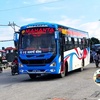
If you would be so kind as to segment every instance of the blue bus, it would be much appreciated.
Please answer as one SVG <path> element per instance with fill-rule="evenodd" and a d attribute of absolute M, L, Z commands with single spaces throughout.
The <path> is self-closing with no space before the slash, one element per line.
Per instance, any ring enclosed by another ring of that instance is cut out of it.
<path fill-rule="evenodd" d="M 19 73 L 22 74 L 28 74 L 31 79 L 33 79 L 42 74 L 54 74 L 59 76 L 60 77 L 65 77 L 68 73 L 70 71 L 78 69 L 81 70 L 79 71 L 83 70 L 84 66 L 88 65 L 90 61 L 90 54 L 89 37 L 88 32 L 83 31 L 69 27 L 54 23 L 44 22 L 36 22 L 38 23 L 34 23 L 23 26 L 19 29 L 19 32 L 16 32 L 14 36 L 15 43 L 18 48 L 18 53 L 19 69 Z"/>

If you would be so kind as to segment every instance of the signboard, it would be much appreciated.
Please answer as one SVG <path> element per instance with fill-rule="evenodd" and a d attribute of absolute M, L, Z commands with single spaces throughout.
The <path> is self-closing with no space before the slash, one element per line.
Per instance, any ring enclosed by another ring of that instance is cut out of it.
<path fill-rule="evenodd" d="M 24 34 L 22 35 L 27 34 L 35 36 L 40 36 L 44 34 L 53 34 L 54 32 L 54 28 L 46 27 L 40 27 L 36 28 L 28 28 L 24 30 L 22 30 L 21 34 Z"/>

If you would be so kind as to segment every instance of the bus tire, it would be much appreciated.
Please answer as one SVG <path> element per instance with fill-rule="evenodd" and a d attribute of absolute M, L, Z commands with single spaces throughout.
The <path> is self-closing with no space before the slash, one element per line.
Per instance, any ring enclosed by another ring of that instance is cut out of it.
<path fill-rule="evenodd" d="M 65 77 L 65 69 L 63 72 L 59 74 L 60 79 L 61 78 Z"/>
<path fill-rule="evenodd" d="M 37 75 L 38 74 L 29 74 L 29 76 L 31 79 L 35 79 Z"/>
<path fill-rule="evenodd" d="M 58 75 L 60 76 L 58 77 L 62 78 L 66 76 L 67 76 L 68 72 L 68 63 L 66 62 L 64 69 L 64 71 Z"/>

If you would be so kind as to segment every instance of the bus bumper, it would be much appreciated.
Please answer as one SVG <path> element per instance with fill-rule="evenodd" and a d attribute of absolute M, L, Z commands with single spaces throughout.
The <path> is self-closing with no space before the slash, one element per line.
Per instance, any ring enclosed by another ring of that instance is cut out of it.
<path fill-rule="evenodd" d="M 19 74 L 57 74 L 58 72 L 56 68 L 58 67 L 54 67 L 44 68 L 38 67 L 36 68 L 19 68 Z"/>

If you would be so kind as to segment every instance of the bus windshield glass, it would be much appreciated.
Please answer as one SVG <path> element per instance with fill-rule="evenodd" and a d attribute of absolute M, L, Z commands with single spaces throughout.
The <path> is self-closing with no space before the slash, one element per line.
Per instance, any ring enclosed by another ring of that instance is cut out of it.
<path fill-rule="evenodd" d="M 48 52 L 54 52 L 55 54 L 56 50 L 56 46 L 54 34 L 54 28 L 48 28 L 46 27 L 42 28 L 44 27 L 40 28 L 39 27 L 37 28 L 29 28 L 25 30 L 22 30 L 21 33 L 20 42 L 21 46 L 20 44 L 20 49 L 27 50 L 33 50 L 35 53 L 35 51 L 39 51 L 39 53 L 41 53 L 45 52 L 43 53 Z"/>

